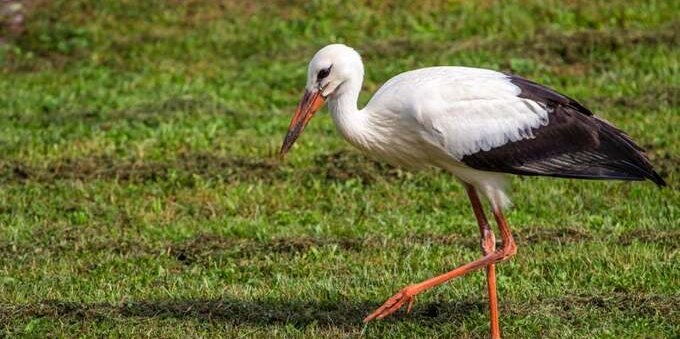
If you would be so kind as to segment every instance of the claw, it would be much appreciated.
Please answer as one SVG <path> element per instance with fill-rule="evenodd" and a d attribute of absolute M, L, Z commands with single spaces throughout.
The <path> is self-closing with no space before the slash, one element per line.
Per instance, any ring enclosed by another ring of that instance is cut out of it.
<path fill-rule="evenodd" d="M 365 322 L 371 321 L 375 319 L 382 319 L 388 316 L 396 311 L 401 308 L 404 304 L 408 302 L 407 312 L 411 311 L 414 300 L 415 293 L 411 292 L 410 287 L 406 287 L 390 298 L 381 306 L 363 320 Z"/>
<path fill-rule="evenodd" d="M 415 297 L 416 296 L 412 297 L 409 301 L 407 309 L 407 313 L 410 313 L 412 309 L 414 301 L 415 301 Z"/>

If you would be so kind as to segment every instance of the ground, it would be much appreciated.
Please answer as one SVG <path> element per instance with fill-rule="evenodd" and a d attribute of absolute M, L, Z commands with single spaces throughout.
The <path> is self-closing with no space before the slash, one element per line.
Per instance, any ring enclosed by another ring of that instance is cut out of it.
<path fill-rule="evenodd" d="M 0 53 L 0 336 L 52 337 L 358 337 L 484 337 L 489 333 L 484 278 L 480 271 L 420 295 L 410 315 L 401 311 L 388 319 L 363 325 L 361 319 L 403 286 L 443 272 L 479 256 L 477 227 L 462 188 L 446 173 L 435 170 L 413 173 L 367 160 L 339 137 L 327 113 L 319 113 L 284 163 L 275 156 L 305 82 L 306 64 L 318 47 L 340 41 L 359 49 L 367 71 L 362 103 L 386 80 L 404 70 L 433 65 L 468 65 L 514 72 L 552 87 L 575 98 L 628 133 L 644 148 L 670 187 L 661 190 L 648 182 L 602 182 L 520 177 L 512 182 L 513 209 L 507 213 L 518 242 L 518 255 L 498 266 L 501 325 L 506 337 L 679 337 L 680 269 L 678 264 L 680 145 L 678 140 L 680 83 L 680 10 L 678 1 L 480 1 L 403 5 L 396 3 L 321 1 L 255 3 L 248 1 L 75 1 L 24 1 L 22 21 L 0 29 L 5 36 Z"/>

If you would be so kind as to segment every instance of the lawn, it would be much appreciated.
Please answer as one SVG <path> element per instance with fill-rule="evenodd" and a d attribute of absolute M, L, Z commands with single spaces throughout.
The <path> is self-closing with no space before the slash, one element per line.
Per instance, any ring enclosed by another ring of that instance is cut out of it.
<path fill-rule="evenodd" d="M 680 336 L 680 266 L 679 262 L 680 218 L 680 104 L 680 3 L 676 1 L 479 1 L 440 3 L 313 1 L 33 1 L 24 3 L 24 27 L 0 29 L 5 36 L 0 51 L 0 337 L 359 337 L 486 337 L 489 331 L 484 274 L 476 272 L 419 296 L 410 315 L 402 311 L 387 319 L 363 325 L 362 318 L 403 286 L 440 273 L 479 256 L 477 226 L 463 190 L 448 173 L 432 170 L 415 173 L 374 162 L 357 152 L 338 135 L 326 110 L 315 119 L 284 162 L 275 157 L 305 82 L 307 63 L 317 49 L 333 41 L 352 45 L 363 55 L 366 71 L 362 104 L 387 79 L 405 70 L 432 65 L 467 65 L 513 72 L 555 88 L 575 98 L 628 133 L 644 148 L 670 187 L 660 190 L 651 183 L 575 181 L 545 178 L 517 178 L 512 185 L 514 208 L 507 213 L 518 242 L 518 255 L 497 266 L 502 333 L 511 338 L 551 337 L 671 338 Z"/>

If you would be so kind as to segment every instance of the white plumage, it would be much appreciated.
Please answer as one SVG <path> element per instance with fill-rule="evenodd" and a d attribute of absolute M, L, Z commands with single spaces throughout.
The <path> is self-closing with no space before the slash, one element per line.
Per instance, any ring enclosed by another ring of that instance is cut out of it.
<path fill-rule="evenodd" d="M 504 191 L 506 184 L 505 175 L 475 170 L 460 162 L 463 156 L 500 146 L 509 142 L 532 137 L 532 129 L 548 123 L 548 111 L 536 102 L 518 97 L 520 89 L 509 81 L 505 74 L 490 70 L 465 67 L 432 67 L 406 72 L 392 78 L 379 89 L 363 110 L 357 110 L 356 105 L 363 75 L 363 67 L 356 69 L 355 74 L 341 84 L 341 91 L 330 94 L 328 101 L 332 116 L 339 131 L 349 142 L 369 155 L 396 165 L 416 169 L 432 166 L 444 168 L 460 179 L 473 185 L 484 193 L 494 205 L 505 207 L 510 203 Z M 319 51 L 310 64 L 310 69 L 323 67 L 315 64 L 325 65 L 332 55 L 342 54 L 352 59 L 359 58 L 358 54 L 342 45 L 331 45 Z M 362 64 L 359 59 L 349 63 L 356 66 Z M 336 63 L 333 67 L 333 71 L 343 66 Z M 313 88 L 314 84 L 310 83 L 307 88 Z"/>
<path fill-rule="evenodd" d="M 429 67 L 402 73 L 386 82 L 363 109 L 356 108 L 364 73 L 363 64 L 358 53 L 345 45 L 333 44 L 319 50 L 309 64 L 306 93 L 291 124 L 282 152 L 286 152 L 317 110 L 327 101 L 337 129 L 349 142 L 369 155 L 399 166 L 417 169 L 433 166 L 446 169 L 459 179 L 483 192 L 494 207 L 505 207 L 510 203 L 504 190 L 507 181 L 504 173 L 594 179 L 651 180 L 660 185 L 665 184 L 652 167 L 641 148 L 622 132 L 599 118 L 575 100 L 523 78 L 491 70 L 465 67 Z M 531 143 L 525 141 L 535 139 L 538 131 L 542 137 Z"/>
<path fill-rule="evenodd" d="M 410 122 L 416 121 L 412 126 L 421 130 L 424 138 L 443 149 L 456 160 L 460 160 L 463 156 L 500 146 L 509 142 L 531 137 L 531 129 L 548 123 L 548 111 L 532 100 L 519 98 L 520 89 L 509 81 L 505 74 L 489 70 L 463 67 L 432 67 L 406 72 L 396 76 L 379 89 L 363 111 L 371 118 L 378 119 L 396 114 Z"/>

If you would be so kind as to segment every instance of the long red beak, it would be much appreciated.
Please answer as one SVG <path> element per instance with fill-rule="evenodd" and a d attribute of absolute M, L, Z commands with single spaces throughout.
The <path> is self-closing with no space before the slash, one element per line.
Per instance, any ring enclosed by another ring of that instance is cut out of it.
<path fill-rule="evenodd" d="M 283 157 L 290 149 L 299 136 L 300 136 L 307 125 L 318 109 L 322 107 L 325 102 L 325 99 L 321 93 L 321 91 L 315 91 L 311 92 L 306 90 L 297 108 L 289 126 L 287 134 L 283 142 L 280 152 L 280 156 Z"/>

